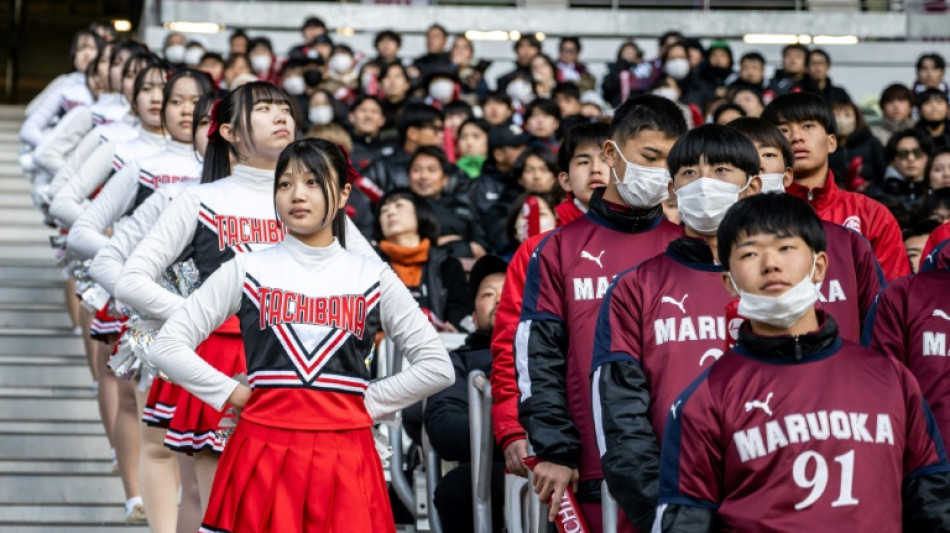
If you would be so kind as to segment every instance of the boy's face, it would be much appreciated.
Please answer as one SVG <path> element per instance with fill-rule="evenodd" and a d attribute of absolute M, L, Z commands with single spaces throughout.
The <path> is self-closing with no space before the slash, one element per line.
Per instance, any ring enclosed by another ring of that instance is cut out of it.
<path fill-rule="evenodd" d="M 933 121 L 942 121 L 947 118 L 948 110 L 948 105 L 946 101 L 938 97 L 934 97 L 921 104 L 920 109 L 920 115 L 924 120 Z"/>
<path fill-rule="evenodd" d="M 748 59 L 741 61 L 739 77 L 744 81 L 754 84 L 761 84 L 764 77 L 764 65 L 760 62 L 754 59 Z"/>
<path fill-rule="evenodd" d="M 823 126 L 817 120 L 808 120 L 801 122 L 783 122 L 778 125 L 778 129 L 789 141 L 792 147 L 794 158 L 793 168 L 796 175 L 806 174 L 827 165 L 828 156 L 836 150 L 837 142 L 835 135 L 827 133 Z"/>
<path fill-rule="evenodd" d="M 709 163 L 703 155 L 697 164 L 681 167 L 673 177 L 670 187 L 671 196 L 678 190 L 704 177 L 731 184 L 739 188 L 745 188 L 739 194 L 739 199 L 758 193 L 761 187 L 761 182 L 757 176 L 749 176 L 743 171 L 731 163 Z"/>
<path fill-rule="evenodd" d="M 905 249 L 911 264 L 911 272 L 915 274 L 919 271 L 919 266 L 923 249 L 929 236 L 927 233 L 922 235 L 913 236 L 904 240 Z"/>
<path fill-rule="evenodd" d="M 928 58 L 922 61 L 920 67 L 917 71 L 917 76 L 918 80 L 927 87 L 932 88 L 939 88 L 945 74 L 943 69 L 938 68 L 933 60 Z"/>
<path fill-rule="evenodd" d="M 723 272 L 723 285 L 733 298 L 739 296 L 732 282 L 742 291 L 751 294 L 772 297 L 780 296 L 809 276 L 812 281 L 817 283 L 823 281 L 827 266 L 827 255 L 823 252 L 815 253 L 800 236 L 783 236 L 761 233 L 750 235 L 741 232 L 732 247 L 729 259 L 729 272 Z"/>
<path fill-rule="evenodd" d="M 783 70 L 788 74 L 796 75 L 804 72 L 805 68 L 806 53 L 804 51 L 797 49 L 789 49 L 783 56 Z"/>
<path fill-rule="evenodd" d="M 563 190 L 570 193 L 584 205 L 587 206 L 594 191 L 607 185 L 608 179 L 608 168 L 601 146 L 592 143 L 580 146 L 575 151 L 570 161 L 568 171 L 559 173 L 558 180 Z"/>
<path fill-rule="evenodd" d="M 644 130 L 622 144 L 609 141 L 604 144 L 604 151 L 607 165 L 616 172 L 620 179 L 625 175 L 626 167 L 624 160 L 633 164 L 648 167 L 667 168 L 667 157 L 671 148 L 676 142 L 676 138 L 668 137 L 665 133 L 653 130 Z M 620 148 L 620 154 L 616 149 Z"/>
<path fill-rule="evenodd" d="M 507 105 L 505 103 L 493 100 L 488 100 L 483 106 L 484 119 L 492 125 L 499 125 L 505 123 L 512 117 L 512 109 Z"/>
<path fill-rule="evenodd" d="M 784 174 L 783 184 L 786 188 L 791 184 L 793 175 L 791 167 L 786 167 L 783 154 L 779 148 L 768 146 L 755 142 L 754 144 L 759 154 L 760 160 L 760 174 Z"/>
<path fill-rule="evenodd" d="M 822 54 L 815 53 L 810 56 L 807 62 L 807 71 L 809 76 L 814 80 L 826 80 L 828 72 L 830 66 L 828 61 Z"/>
<path fill-rule="evenodd" d="M 904 137 L 897 143 L 894 160 L 890 162 L 899 173 L 905 178 L 911 181 L 917 181 L 922 179 L 928 160 L 927 154 L 923 151 L 918 140 L 914 137 Z"/>
<path fill-rule="evenodd" d="M 556 133 L 559 126 L 558 119 L 536 109 L 533 114 L 526 120 L 525 131 L 534 136 L 542 139 L 551 137 Z"/>
<path fill-rule="evenodd" d="M 581 104 L 579 99 L 569 95 L 563 94 L 558 94 L 556 97 L 556 101 L 559 107 L 562 117 L 567 117 L 581 113 Z"/>
<path fill-rule="evenodd" d="M 894 99 L 884 104 L 882 111 L 885 117 L 892 120 L 899 121 L 906 120 L 911 116 L 912 104 L 910 101 L 903 99 Z"/>

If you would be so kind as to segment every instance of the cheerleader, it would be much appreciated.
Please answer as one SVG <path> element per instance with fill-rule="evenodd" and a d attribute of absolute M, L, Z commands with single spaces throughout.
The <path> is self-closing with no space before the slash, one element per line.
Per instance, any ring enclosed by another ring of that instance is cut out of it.
<path fill-rule="evenodd" d="M 268 82 L 252 82 L 238 88 L 213 108 L 209 135 L 209 144 L 204 162 L 204 181 L 231 174 L 223 179 L 193 187 L 181 193 L 167 209 L 128 259 L 116 287 L 116 298 L 151 317 L 165 320 L 184 303 L 184 298 L 166 291 L 157 281 L 166 268 L 177 261 L 194 260 L 201 283 L 223 263 L 238 253 L 269 247 L 282 241 L 284 233 L 269 199 L 272 193 L 273 173 L 279 153 L 294 139 L 295 123 L 290 96 Z M 202 500 L 202 509 L 206 508 L 212 479 L 223 444 L 217 436 L 221 411 L 184 392 L 179 398 L 166 435 L 166 445 L 177 451 L 194 454 Z M 211 334 L 198 350 L 207 361 L 221 371 L 233 375 L 245 372 L 242 346 L 237 319 L 232 317 Z M 372 249 L 350 222 L 347 226 L 347 236 L 352 236 L 353 248 L 370 257 L 376 257 Z M 231 157 L 237 162 L 231 171 Z"/>
<path fill-rule="evenodd" d="M 267 250 L 238 255 L 218 269 L 166 323 L 154 344 L 154 363 L 185 388 L 218 409 L 228 405 L 242 411 L 221 461 L 200 532 L 395 532 L 395 527 L 382 468 L 371 431 L 372 423 L 448 386 L 454 379 L 453 368 L 437 334 L 408 291 L 386 264 L 347 251 L 343 229 L 345 204 L 350 190 L 346 177 L 355 172 L 341 149 L 325 140 L 304 139 L 284 149 L 277 164 L 273 194 L 278 216 L 289 234 L 283 242 Z M 204 337 L 235 313 L 243 336 L 250 388 L 208 364 L 194 350 Z M 365 361 L 381 328 L 412 364 L 401 373 L 372 383 Z"/>

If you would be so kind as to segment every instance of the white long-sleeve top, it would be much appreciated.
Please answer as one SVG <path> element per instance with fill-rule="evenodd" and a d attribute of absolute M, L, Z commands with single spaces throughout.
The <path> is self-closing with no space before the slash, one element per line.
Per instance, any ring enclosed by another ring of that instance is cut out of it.
<path fill-rule="evenodd" d="M 63 111 L 68 111 L 74 107 L 91 104 L 93 98 L 86 83 L 85 74 L 76 72 L 69 75 L 68 81 L 58 85 L 38 103 L 32 113 L 28 115 L 20 130 L 20 139 L 32 147 L 36 147 L 43 140 L 44 130 L 53 118 Z"/>
<path fill-rule="evenodd" d="M 42 91 L 33 98 L 26 106 L 24 110 L 24 117 L 27 117 L 35 112 L 41 102 L 45 100 L 48 96 L 59 89 L 64 84 L 70 83 L 78 72 L 73 72 L 71 73 L 60 74 L 44 87 Z"/>
<path fill-rule="evenodd" d="M 127 260 L 115 289 L 116 298 L 151 317 L 167 319 L 183 305 L 184 299 L 165 290 L 157 281 L 166 268 L 178 260 L 194 259 L 203 281 L 236 253 L 260 250 L 281 242 L 285 234 L 276 216 L 273 197 L 274 172 L 236 164 L 231 175 L 211 183 L 191 187 L 176 198 L 164 211 Z M 345 237 L 347 250 L 378 261 L 376 253 L 348 218 Z"/>
<path fill-rule="evenodd" d="M 215 272 L 165 324 L 150 350 L 153 362 L 179 384 L 216 409 L 221 409 L 239 382 L 213 368 L 194 352 L 195 347 L 226 319 L 237 312 L 244 340 L 249 379 L 254 390 L 241 417 L 270 426 L 303 429 L 338 429 L 367 427 L 372 421 L 406 407 L 452 384 L 455 374 L 443 344 L 409 292 L 388 265 L 343 250 L 336 241 L 328 247 L 313 248 L 289 235 L 284 242 L 264 251 L 238 255 Z M 375 330 L 380 327 L 393 339 L 397 353 L 404 354 L 411 363 L 405 371 L 370 384 L 364 358 L 372 347 Z"/>
<path fill-rule="evenodd" d="M 96 197 L 71 227 L 67 241 L 67 248 L 76 255 L 83 258 L 92 258 L 110 240 L 105 234 L 107 229 L 125 214 L 139 205 L 155 190 L 172 183 L 198 183 L 201 178 L 202 165 L 198 161 L 192 145 L 168 140 L 164 149 L 155 154 L 130 161 L 108 181 Z"/>
<path fill-rule="evenodd" d="M 157 153 L 164 148 L 165 142 L 164 136 L 141 130 L 137 138 L 121 143 L 106 142 L 97 147 L 86 161 L 81 164 L 76 175 L 65 184 L 54 197 L 50 207 L 50 214 L 66 228 L 70 228 L 81 215 L 91 195 L 108 180 L 112 173 L 120 171 L 128 162 Z"/>
<path fill-rule="evenodd" d="M 136 139 L 141 131 L 139 120 L 133 115 L 127 114 L 121 118 L 109 124 L 95 127 L 88 132 L 68 156 L 64 164 L 54 175 L 45 192 L 48 198 L 53 199 L 62 190 L 63 186 L 76 176 L 81 166 L 85 164 L 95 150 L 102 144 L 111 142 L 118 144 Z"/>
<path fill-rule="evenodd" d="M 72 152 L 92 129 L 97 125 L 105 125 L 120 119 L 128 114 L 129 108 L 120 94 L 114 93 L 103 93 L 92 105 L 75 107 L 66 113 L 51 132 L 45 135 L 41 143 L 35 148 L 33 156 L 34 162 L 51 175 L 55 175 L 66 162 L 68 154 Z"/>

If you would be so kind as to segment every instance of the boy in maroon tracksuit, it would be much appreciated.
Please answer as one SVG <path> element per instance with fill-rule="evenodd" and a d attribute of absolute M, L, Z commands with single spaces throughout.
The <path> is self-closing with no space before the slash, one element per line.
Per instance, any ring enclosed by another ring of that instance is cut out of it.
<path fill-rule="evenodd" d="M 738 343 L 697 379 L 669 407 L 661 454 L 659 504 L 654 531 L 673 532 L 722 531 L 832 532 L 849 531 L 950 531 L 950 468 L 941 438 L 915 378 L 898 361 L 840 339 L 834 318 L 815 307 L 819 297 L 814 283 L 823 279 L 828 265 L 825 235 L 817 215 L 803 202 L 786 195 L 763 194 L 744 199 L 731 208 L 718 229 L 718 256 L 726 271 L 722 280 L 729 292 L 740 297 L 739 313 L 747 319 L 740 329 Z"/>
<path fill-rule="evenodd" d="M 559 502 L 566 487 L 574 483 L 584 516 L 595 532 L 601 532 L 600 487 L 602 477 L 591 415 L 589 374 L 597 310 L 609 284 L 615 275 L 663 251 L 668 243 L 682 234 L 680 229 L 662 218 L 662 204 L 668 193 L 669 174 L 666 165 L 666 156 L 677 138 L 687 131 L 681 111 L 674 103 L 661 97 L 645 95 L 629 99 L 615 113 L 604 152 L 612 176 L 606 188 L 593 194 L 586 216 L 548 234 L 533 254 L 527 270 L 521 319 L 515 338 L 515 363 L 520 395 L 519 418 L 541 463 L 534 468 L 533 483 L 540 500 Z M 555 518 L 559 505 L 551 505 L 549 520 Z"/>

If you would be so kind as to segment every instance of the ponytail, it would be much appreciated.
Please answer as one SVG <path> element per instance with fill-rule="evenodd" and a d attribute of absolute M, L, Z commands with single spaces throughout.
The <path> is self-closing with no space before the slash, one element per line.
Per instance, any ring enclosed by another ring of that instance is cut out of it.
<path fill-rule="evenodd" d="M 231 99 L 228 95 L 212 103 L 210 114 L 210 123 L 208 133 L 208 146 L 205 154 L 202 174 L 201 183 L 210 183 L 227 176 L 231 173 L 230 160 L 230 152 L 231 148 L 228 142 L 221 137 L 220 126 L 230 114 Z"/>

